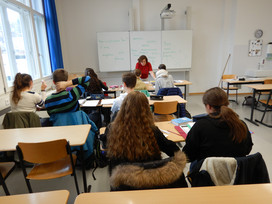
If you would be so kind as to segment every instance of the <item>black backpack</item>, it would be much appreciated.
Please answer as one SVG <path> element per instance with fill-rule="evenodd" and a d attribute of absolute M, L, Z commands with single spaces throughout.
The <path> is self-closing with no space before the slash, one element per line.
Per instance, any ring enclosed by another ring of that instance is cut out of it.
<path fill-rule="evenodd" d="M 252 104 L 253 103 L 254 103 L 254 107 L 257 107 L 258 102 L 257 102 L 256 98 L 254 98 L 251 96 L 246 96 L 242 104 L 242 105 L 246 105 L 251 106 Z"/>

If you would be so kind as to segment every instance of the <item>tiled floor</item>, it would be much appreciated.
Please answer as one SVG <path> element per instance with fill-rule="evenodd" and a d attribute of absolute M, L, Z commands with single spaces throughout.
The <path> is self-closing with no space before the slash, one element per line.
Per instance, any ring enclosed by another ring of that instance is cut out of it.
<path fill-rule="evenodd" d="M 262 125 L 256 126 L 246 121 L 250 131 L 254 132 L 252 136 L 254 145 L 251 153 L 259 152 L 262 154 L 267 166 L 270 175 L 272 175 L 272 161 L 271 157 L 272 153 L 272 135 L 271 133 L 272 129 Z M 38 192 L 45 191 L 61 189 L 68 189 L 70 192 L 69 201 L 67 202 L 71 204 L 75 201 L 76 193 L 74 182 L 72 177 L 68 176 L 66 177 L 52 180 L 48 181 L 31 181 L 32 186 L 34 192 Z M 107 167 L 102 169 L 97 169 L 95 173 L 96 179 L 97 180 L 93 180 L 92 175 L 92 171 L 88 169 L 87 174 L 88 184 L 92 185 L 91 192 L 96 192 L 109 191 L 109 180 L 108 171 Z M 11 194 L 17 194 L 28 193 L 21 169 L 16 169 L 9 177 L 6 182 Z M 202 95 L 197 95 L 195 96 L 188 96 L 187 98 L 188 102 L 187 107 L 188 111 L 193 115 L 204 113 L 206 112 L 202 103 Z M 244 98 L 244 96 L 239 96 L 239 105 L 231 102 L 230 107 L 239 114 L 241 119 L 243 119 L 250 116 L 250 107 L 241 105 Z M 82 193 L 83 188 L 81 172 L 79 169 L 77 172 L 80 190 Z M 272 115 L 270 111 L 264 121 L 272 124 Z M 255 111 L 254 118 L 260 119 L 262 113 Z M 0 186 L 0 196 L 5 194 Z"/>

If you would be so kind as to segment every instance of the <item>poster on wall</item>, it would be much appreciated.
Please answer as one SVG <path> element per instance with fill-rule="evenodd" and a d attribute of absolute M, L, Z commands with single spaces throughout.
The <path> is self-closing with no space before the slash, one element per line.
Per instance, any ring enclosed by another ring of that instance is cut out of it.
<path fill-rule="evenodd" d="M 254 39 L 256 40 L 250 40 L 249 43 L 249 56 L 261 56 L 262 52 L 262 48 L 263 40 L 259 39 Z"/>

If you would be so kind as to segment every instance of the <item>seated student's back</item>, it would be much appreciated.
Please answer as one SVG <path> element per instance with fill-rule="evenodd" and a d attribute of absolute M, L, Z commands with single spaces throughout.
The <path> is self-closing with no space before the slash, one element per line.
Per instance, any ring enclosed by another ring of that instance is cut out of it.
<path fill-rule="evenodd" d="M 41 89 L 41 96 L 38 94 L 30 90 L 33 88 L 33 81 L 31 76 L 27 74 L 25 74 L 17 73 L 14 80 L 13 85 L 13 90 L 11 94 L 11 111 L 14 112 L 22 112 L 20 111 L 29 112 L 35 112 L 37 107 L 42 108 L 44 105 L 44 100 L 46 97 L 45 90 L 47 86 L 44 82 L 42 82 Z"/>
<path fill-rule="evenodd" d="M 147 88 L 145 83 L 140 79 L 141 75 L 141 70 L 139 69 L 135 69 L 134 72 L 137 78 L 136 84 L 134 89 L 137 90 L 146 90 Z"/>
<path fill-rule="evenodd" d="M 158 68 L 158 71 L 156 72 L 155 89 L 155 93 L 159 93 L 157 92 L 162 88 L 169 88 L 174 87 L 174 81 L 172 75 L 169 75 L 167 70 L 166 72 L 166 66 L 164 64 L 160 64 Z"/>
<path fill-rule="evenodd" d="M 84 93 L 86 89 L 89 84 L 90 77 L 89 76 L 76 78 L 72 80 L 67 81 L 68 79 L 68 73 L 66 70 L 62 69 L 58 69 L 54 71 L 53 76 L 53 83 L 56 84 L 56 93 L 54 93 L 50 96 L 46 98 L 45 105 L 46 108 L 49 115 L 58 113 L 73 112 L 78 111 L 80 107 L 79 106 L 78 100 L 83 93 Z M 66 88 L 73 85 L 78 85 L 75 87 L 70 91 L 66 91 Z"/>
<path fill-rule="evenodd" d="M 203 97 L 203 102 L 209 115 L 201 119 L 196 122 L 189 132 L 186 139 L 186 143 L 183 150 L 186 154 L 191 162 L 195 161 L 195 160 L 199 161 L 208 157 L 240 157 L 245 156 L 249 154 L 252 148 L 253 143 L 252 142 L 251 135 L 245 123 L 239 119 L 239 117 L 232 109 L 228 108 L 228 103 L 229 105 L 227 94 L 221 89 L 217 87 L 210 89 L 206 91 Z"/>

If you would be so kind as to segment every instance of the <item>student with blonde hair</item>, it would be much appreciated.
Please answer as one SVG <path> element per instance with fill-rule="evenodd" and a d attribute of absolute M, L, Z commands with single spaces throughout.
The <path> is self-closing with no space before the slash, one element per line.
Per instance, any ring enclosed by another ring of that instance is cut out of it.
<path fill-rule="evenodd" d="M 251 150 L 253 145 L 251 135 L 246 124 L 241 120 L 240 120 L 238 115 L 234 111 L 228 107 L 229 103 L 227 95 L 222 89 L 218 87 L 214 87 L 206 91 L 203 97 L 203 102 L 205 106 L 208 116 L 205 117 L 197 121 L 189 132 L 186 139 L 186 143 L 183 149 L 186 154 L 191 162 L 195 161 L 199 161 L 208 157 L 241 157 L 245 156 L 249 154 Z"/>
<path fill-rule="evenodd" d="M 137 78 L 136 84 L 134 90 L 146 90 L 147 88 L 145 83 L 140 79 L 141 75 L 141 70 L 139 69 L 135 69 L 134 72 Z"/>

